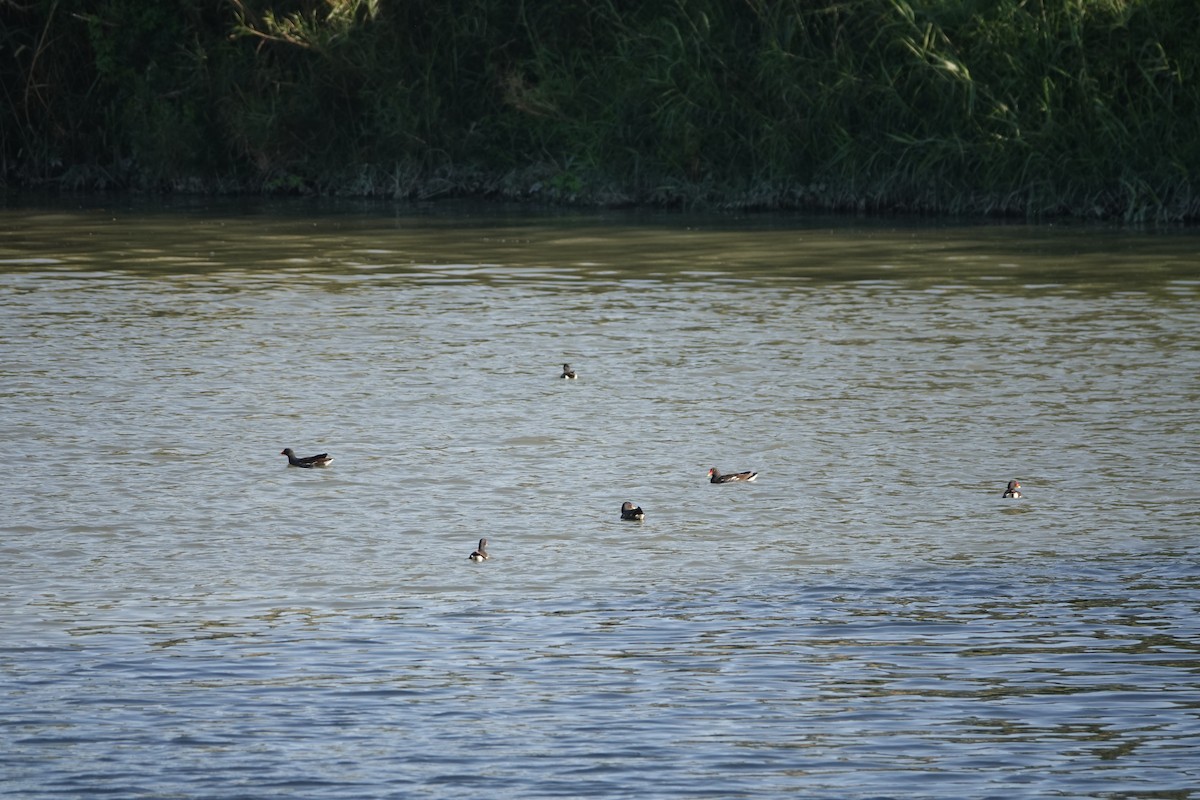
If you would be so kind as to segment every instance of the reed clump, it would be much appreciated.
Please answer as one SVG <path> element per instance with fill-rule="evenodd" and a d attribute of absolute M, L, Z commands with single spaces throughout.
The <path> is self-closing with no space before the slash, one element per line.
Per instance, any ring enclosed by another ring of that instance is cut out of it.
<path fill-rule="evenodd" d="M 222 4 L 192 0 L 12 0 L 0 4 L 0 89 L 0 177 L 6 185 L 346 194 L 408 198 L 473 195 L 575 202 L 1113 218 L 1131 221 L 1197 219 L 1200 206 L 1194 182 L 1200 171 L 1200 52 L 1192 0 L 864 0 L 853 2 L 670 0 L 654 3 L 584 0 L 547 4 L 470 0 L 230 0 Z"/>

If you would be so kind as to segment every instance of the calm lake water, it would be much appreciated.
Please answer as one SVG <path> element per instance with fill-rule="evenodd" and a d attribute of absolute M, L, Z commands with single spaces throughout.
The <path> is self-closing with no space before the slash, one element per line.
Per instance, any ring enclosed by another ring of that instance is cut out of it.
<path fill-rule="evenodd" d="M 738 798 L 1200 797 L 1200 235 L 1053 226 L 924 226 L 787 218 L 254 205 L 159 210 L 65 205 L 0 207 L 0 429 L 7 461 L 0 539 L 0 796 L 27 798 Z M 287 469 L 282 447 L 335 457 L 328 470 Z M 759 471 L 756 483 L 713 486 L 705 477 L 709 468 Z M 646 509 L 643 523 L 618 520 L 625 499 Z M 494 557 L 478 565 L 466 557 L 484 536 Z M 573 364 L 579 380 L 559 380 L 562 362 Z M 1026 496 L 1000 498 L 1015 477 Z"/>

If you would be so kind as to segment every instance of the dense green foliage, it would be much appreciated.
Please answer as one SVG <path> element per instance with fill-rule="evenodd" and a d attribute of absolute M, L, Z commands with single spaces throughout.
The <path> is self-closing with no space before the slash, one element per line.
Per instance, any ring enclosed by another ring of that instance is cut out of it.
<path fill-rule="evenodd" d="M 547 2 L 486 0 L 0 0 L 0 177 L 6 184 L 214 191 L 292 191 L 409 197 L 472 193 L 587 201 L 1102 216 L 1132 219 L 1195 219 L 1200 213 L 1194 178 L 1200 174 L 1200 50 L 1195 0 L 562 0 Z"/>

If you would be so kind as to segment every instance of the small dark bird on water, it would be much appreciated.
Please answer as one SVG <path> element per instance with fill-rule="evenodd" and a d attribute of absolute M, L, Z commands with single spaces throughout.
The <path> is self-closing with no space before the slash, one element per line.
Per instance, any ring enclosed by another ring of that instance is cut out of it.
<path fill-rule="evenodd" d="M 711 483 L 715 484 L 742 481 L 754 481 L 759 473 L 750 471 L 727 474 L 722 474 L 714 467 L 707 472 Z"/>
<path fill-rule="evenodd" d="M 289 461 L 289 466 L 304 468 L 324 467 L 331 463 L 333 459 L 326 453 L 305 457 L 299 457 L 295 456 L 293 449 L 289 447 L 281 451 L 281 455 L 287 456 Z"/>
<path fill-rule="evenodd" d="M 562 373 L 560 377 L 563 379 L 569 379 L 573 380 L 577 378 L 576 372 L 572 370 L 569 363 L 564 363 Z"/>
<path fill-rule="evenodd" d="M 481 562 L 488 559 L 490 557 L 487 551 L 487 538 L 480 538 L 477 549 L 469 555 L 469 560 L 476 562 Z"/>
<path fill-rule="evenodd" d="M 1018 480 L 1012 480 L 1008 482 L 1007 487 L 1003 494 L 1003 498 L 1019 498 L 1023 496 L 1020 491 L 1021 485 Z"/>
<path fill-rule="evenodd" d="M 635 520 L 639 521 L 644 519 L 645 515 L 643 509 L 639 506 L 635 507 L 632 502 L 626 501 L 621 508 L 621 520 Z"/>

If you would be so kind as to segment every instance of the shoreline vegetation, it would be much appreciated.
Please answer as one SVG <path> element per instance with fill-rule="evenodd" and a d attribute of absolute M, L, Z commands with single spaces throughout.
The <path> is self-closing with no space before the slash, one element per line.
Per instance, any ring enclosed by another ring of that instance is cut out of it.
<path fill-rule="evenodd" d="M 486 198 L 581 205 L 825 211 L 1164 222 L 1200 221 L 1200 47 L 1193 0 L 568 0 L 556 3 L 486 0 L 0 0 L 0 187 L 7 190 L 130 191 L 149 193 L 307 195 L 397 199 Z"/>

